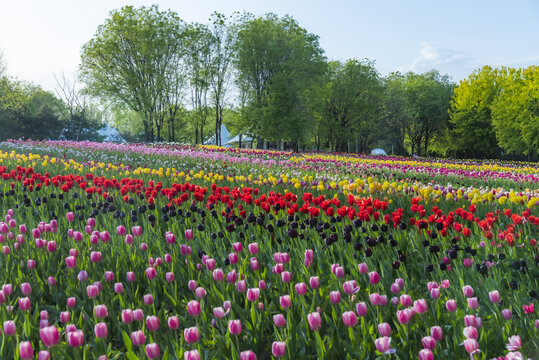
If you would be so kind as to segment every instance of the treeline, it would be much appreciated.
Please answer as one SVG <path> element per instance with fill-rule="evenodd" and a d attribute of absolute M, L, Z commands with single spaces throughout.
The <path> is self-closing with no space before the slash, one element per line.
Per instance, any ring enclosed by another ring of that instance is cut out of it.
<path fill-rule="evenodd" d="M 510 156 L 535 160 L 539 154 L 539 93 L 538 66 L 521 69 L 483 67 L 458 84 L 435 70 L 424 73 L 393 73 L 384 77 L 377 70 L 372 60 L 328 61 L 316 35 L 310 33 L 289 16 L 279 17 L 273 14 L 258 17 L 245 13 L 236 13 L 229 17 L 216 13 L 212 14 L 207 24 L 186 23 L 173 11 L 160 11 L 157 6 L 136 8 L 128 5 L 112 12 L 82 49 L 79 77 L 84 85 L 84 94 L 107 104 L 107 116 L 128 141 L 170 141 L 200 144 L 213 135 L 221 145 L 220 129 L 223 123 L 234 135 L 240 133 L 254 139 L 254 146 L 300 150 L 321 150 L 367 152 L 377 147 L 398 155 L 443 156 L 477 158 Z M 66 109 L 73 109 L 65 96 L 60 96 Z M 78 117 L 62 115 L 69 123 Z M 84 106 L 76 106 L 75 116 Z"/>

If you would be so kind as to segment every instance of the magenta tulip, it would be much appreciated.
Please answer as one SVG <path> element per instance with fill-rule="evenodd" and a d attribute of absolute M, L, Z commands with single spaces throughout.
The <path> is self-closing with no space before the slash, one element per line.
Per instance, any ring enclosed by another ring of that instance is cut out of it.
<path fill-rule="evenodd" d="M 195 343 L 199 341 L 199 331 L 197 327 L 190 327 L 192 328 L 188 328 L 184 329 L 184 337 L 186 342 L 190 344 Z"/>
<path fill-rule="evenodd" d="M 158 317 L 156 316 L 148 316 L 146 319 L 146 325 L 147 329 L 151 332 L 154 332 L 158 330 L 160 325 L 160 322 Z"/>
<path fill-rule="evenodd" d="M 273 321 L 276 327 L 282 327 L 286 326 L 286 322 L 285 317 L 281 314 L 276 314 L 274 315 L 273 316 Z"/>
<path fill-rule="evenodd" d="M 391 337 L 388 337 L 384 336 L 375 340 L 375 346 L 378 351 L 383 354 L 387 354 L 394 353 L 396 349 L 392 349 L 390 348 L 391 342 Z"/>
<path fill-rule="evenodd" d="M 150 359 L 157 359 L 160 355 L 160 349 L 158 344 L 156 343 L 150 343 L 152 344 L 147 344 L 145 348 L 147 357 Z"/>
<path fill-rule="evenodd" d="M 184 360 L 200 360 L 200 355 L 197 349 L 193 350 L 187 351 L 184 352 Z"/>
<path fill-rule="evenodd" d="M 43 328 L 40 331 L 40 337 L 42 341 L 46 347 L 51 347 L 57 345 L 59 341 L 59 335 L 58 328 L 55 326 L 51 326 Z"/>
<path fill-rule="evenodd" d="M 318 312 L 314 312 L 307 315 L 307 319 L 311 330 L 316 331 L 318 331 L 321 327 L 321 317 L 319 313 Z"/>
<path fill-rule="evenodd" d="M 140 346 L 144 344 L 146 340 L 146 336 L 145 336 L 143 331 L 139 330 L 131 333 L 131 340 L 134 346 Z"/>
<path fill-rule="evenodd" d="M 94 331 L 96 338 L 101 339 L 106 338 L 108 335 L 108 329 L 106 323 L 102 322 L 99 323 L 94 326 Z"/>
<path fill-rule="evenodd" d="M 285 355 L 286 351 L 286 343 L 284 342 L 278 342 L 276 341 L 272 343 L 272 352 L 273 356 L 277 357 L 281 357 Z"/>
<path fill-rule="evenodd" d="M 19 352 L 20 358 L 25 360 L 34 358 L 34 352 L 31 341 L 22 341 L 19 345 Z"/>
<path fill-rule="evenodd" d="M 356 325 L 358 321 L 357 316 L 353 311 L 347 311 L 342 314 L 342 319 L 345 325 L 349 327 L 352 327 Z"/>

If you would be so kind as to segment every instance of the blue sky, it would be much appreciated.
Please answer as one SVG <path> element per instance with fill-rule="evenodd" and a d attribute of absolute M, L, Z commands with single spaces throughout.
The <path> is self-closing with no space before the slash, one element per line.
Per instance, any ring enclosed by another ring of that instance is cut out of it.
<path fill-rule="evenodd" d="M 458 81 L 466 77 L 475 69 L 484 65 L 522 67 L 539 64 L 539 0 L 496 1 L 474 0 L 431 1 L 399 0 L 360 1 L 278 0 L 269 1 L 245 0 L 171 0 L 167 1 L 65 0 L 0 0 L 0 46 L 8 63 L 8 74 L 38 84 L 51 91 L 55 86 L 54 74 L 72 77 L 78 66 L 81 46 L 92 37 L 98 26 L 104 22 L 110 10 L 129 4 L 137 6 L 158 3 L 161 9 L 173 9 L 187 22 L 206 22 L 213 10 L 228 14 L 234 11 L 248 11 L 258 15 L 271 12 L 281 15 L 289 14 L 310 32 L 320 36 L 320 43 L 329 59 L 369 58 L 375 60 L 377 68 L 383 76 L 393 71 L 409 71 L 422 72 L 434 68 Z"/>

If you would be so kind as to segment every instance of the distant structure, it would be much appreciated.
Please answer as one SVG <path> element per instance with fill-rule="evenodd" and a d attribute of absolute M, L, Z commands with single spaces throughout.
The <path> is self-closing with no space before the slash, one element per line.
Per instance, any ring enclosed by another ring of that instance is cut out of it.
<path fill-rule="evenodd" d="M 240 134 L 233 137 L 231 135 L 223 123 L 221 126 L 221 143 L 223 147 L 239 147 L 240 141 L 240 135 L 241 137 L 241 148 L 248 148 L 252 146 L 253 139 L 245 135 Z M 208 139 L 203 143 L 206 145 L 216 145 L 216 136 L 214 135 Z"/>
<path fill-rule="evenodd" d="M 115 142 L 124 143 L 126 142 L 122 137 L 117 130 L 113 128 L 107 123 L 106 122 L 105 126 L 97 131 L 100 136 L 103 137 L 103 141 L 106 142 Z"/>

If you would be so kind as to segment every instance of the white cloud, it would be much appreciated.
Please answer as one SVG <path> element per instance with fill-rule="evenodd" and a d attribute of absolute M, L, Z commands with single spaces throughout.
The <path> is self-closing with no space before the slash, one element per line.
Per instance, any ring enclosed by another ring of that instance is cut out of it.
<path fill-rule="evenodd" d="M 455 80 L 458 80 L 467 76 L 474 67 L 473 58 L 462 51 L 451 49 L 441 48 L 430 42 L 421 42 L 420 44 L 421 48 L 417 57 L 410 65 L 401 66 L 398 70 L 401 72 L 413 71 L 414 72 L 421 73 L 433 69 L 437 69 L 443 74 L 447 74 Z"/>

